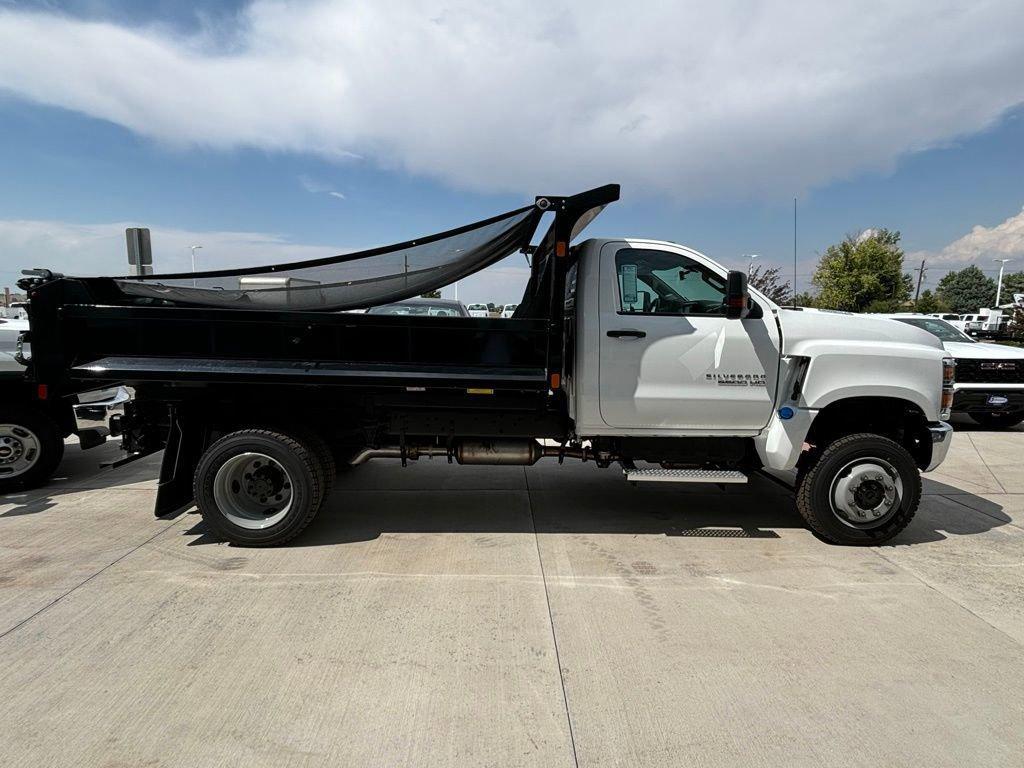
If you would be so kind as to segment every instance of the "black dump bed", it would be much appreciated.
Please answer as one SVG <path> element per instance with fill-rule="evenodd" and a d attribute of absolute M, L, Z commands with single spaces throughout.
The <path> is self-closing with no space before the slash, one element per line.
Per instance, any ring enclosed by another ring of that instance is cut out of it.
<path fill-rule="evenodd" d="M 74 378 L 116 379 L 130 384 L 145 381 L 274 382 L 383 386 L 427 386 L 449 382 L 464 387 L 546 389 L 547 321 L 532 319 L 497 319 L 254 311 L 218 309 L 68 305 L 62 312 L 62 335 L 67 345 L 78 353 L 69 373 Z"/>
<path fill-rule="evenodd" d="M 405 243 L 323 259 L 219 271 L 124 277 L 66 277 L 39 270 L 20 283 L 29 291 L 33 379 L 60 392 L 74 391 L 91 382 L 234 383 L 245 382 L 412 388 L 422 386 L 546 392 L 562 366 L 562 300 L 571 240 L 604 206 L 618 198 L 618 185 L 610 185 L 569 197 L 538 196 L 534 204 L 474 224 Z M 516 317 L 509 319 L 393 316 L 363 314 L 346 311 L 407 299 L 466 277 L 519 250 L 532 254 L 531 277 Z M 550 212 L 555 218 L 537 248 L 529 246 L 543 215 Z"/>

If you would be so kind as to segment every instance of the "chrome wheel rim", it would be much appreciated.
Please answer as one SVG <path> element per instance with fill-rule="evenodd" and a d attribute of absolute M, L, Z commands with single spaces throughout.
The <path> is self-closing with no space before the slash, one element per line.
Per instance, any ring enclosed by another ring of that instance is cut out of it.
<path fill-rule="evenodd" d="M 213 495 L 218 509 L 230 522 L 247 529 L 264 529 L 279 523 L 290 511 L 293 499 L 293 486 L 292 479 L 287 471 L 277 460 L 266 454 L 255 452 L 247 452 L 230 457 L 218 469 L 213 481 Z"/>
<path fill-rule="evenodd" d="M 896 513 L 902 503 L 903 493 L 903 484 L 899 473 L 889 461 L 875 457 L 865 457 L 846 464 L 840 471 L 833 482 L 830 495 L 833 510 L 840 521 L 849 526 L 860 529 L 876 527 L 883 524 Z"/>
<path fill-rule="evenodd" d="M 30 470 L 38 461 L 41 455 L 40 441 L 36 434 L 24 426 L 15 424 L 0 424 L 0 478 L 9 478 L 21 475 Z"/>

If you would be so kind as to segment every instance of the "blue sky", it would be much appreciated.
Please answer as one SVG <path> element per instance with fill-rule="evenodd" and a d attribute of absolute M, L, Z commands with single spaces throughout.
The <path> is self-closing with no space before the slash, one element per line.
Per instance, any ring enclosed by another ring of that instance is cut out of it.
<path fill-rule="evenodd" d="M 11 65 L 0 69 L 0 283 L 12 284 L 18 268 L 50 265 L 74 273 L 123 272 L 123 246 L 116 236 L 127 222 L 153 227 L 158 266 L 180 267 L 190 240 L 202 242 L 201 263 L 211 268 L 243 259 L 247 246 L 296 258 L 396 241 L 451 227 L 520 205 L 540 193 L 569 193 L 606 180 L 623 183 L 623 200 L 606 211 L 587 234 L 643 236 L 684 242 L 731 266 L 749 252 L 792 272 L 792 200 L 798 198 L 798 288 L 806 289 L 817 253 L 844 235 L 874 226 L 900 229 L 908 252 L 931 263 L 925 286 L 968 262 L 994 271 L 993 256 L 1014 258 L 1009 268 L 1024 269 L 1024 92 L 1015 83 L 1024 64 L 1024 42 L 993 40 L 993 59 L 949 64 L 950 56 L 929 58 L 927 38 L 890 41 L 902 50 L 892 63 L 918 72 L 896 88 L 887 72 L 863 72 L 855 50 L 840 73 L 851 82 L 831 93 L 803 96 L 826 86 L 780 57 L 762 77 L 783 96 L 756 103 L 759 93 L 731 94 L 755 75 L 739 64 L 733 72 L 688 61 L 623 58 L 608 78 L 637 67 L 623 82 L 586 81 L 593 66 L 564 83 L 540 85 L 535 73 L 489 53 L 488 35 L 503 35 L 501 15 L 435 17 L 416 5 L 402 16 L 353 20 L 358 3 L 210 3 L 197 12 L 171 2 L 0 3 L 0 36 Z M 459 295 L 465 300 L 515 301 L 523 274 L 521 256 L 497 273 L 467 280 Z M 464 63 L 492 69 L 494 89 L 458 80 L 454 95 L 421 74 L 433 55 L 454 73 Z M 394 28 L 413 63 L 367 66 L 363 38 Z M 61 68 L 53 52 L 9 44 L 43 28 L 78 55 Z M 600 48 L 578 29 L 573 42 L 538 48 L 534 55 L 601 57 Z M 465 45 L 458 57 L 421 42 L 426 24 Z M 992 20 L 957 19 L 930 33 L 947 40 Z M 725 15 L 715 20 L 723 41 L 754 33 Z M 336 75 L 345 81 L 336 101 L 315 87 L 316 78 Z M 562 97 L 575 108 L 556 128 L 543 117 Z M 698 84 L 679 87 L 679 102 L 662 94 L 679 72 L 690 73 Z M 578 27 L 599 22 L 555 16 L 551 23 Z M 526 39 L 548 34 L 544 25 L 519 32 Z M 826 18 L 814 33 L 840 35 Z M 422 76 L 428 80 L 406 91 L 404 80 Z M 259 88 L 283 71 L 282 84 Z M 863 107 L 835 104 L 855 96 Z M 615 119 L 615 130 L 594 128 Z"/>

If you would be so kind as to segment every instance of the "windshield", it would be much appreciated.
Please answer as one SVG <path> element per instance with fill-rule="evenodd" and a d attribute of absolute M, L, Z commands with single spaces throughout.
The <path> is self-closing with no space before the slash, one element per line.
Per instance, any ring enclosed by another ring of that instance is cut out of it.
<path fill-rule="evenodd" d="M 947 322 L 936 318 L 894 318 L 901 322 L 921 328 L 927 331 L 937 337 L 944 342 L 966 342 L 975 343 L 974 339 L 958 330 Z"/>

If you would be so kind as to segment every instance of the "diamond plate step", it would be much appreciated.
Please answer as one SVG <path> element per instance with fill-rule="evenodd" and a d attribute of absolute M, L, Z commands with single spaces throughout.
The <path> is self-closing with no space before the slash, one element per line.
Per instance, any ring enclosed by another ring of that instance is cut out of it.
<path fill-rule="evenodd" d="M 623 470 L 626 478 L 629 482 L 663 482 L 686 483 L 703 483 L 720 484 L 725 483 L 742 484 L 748 482 L 748 478 L 743 472 L 732 470 L 665 469 L 661 468 L 640 469 L 631 468 Z"/>

